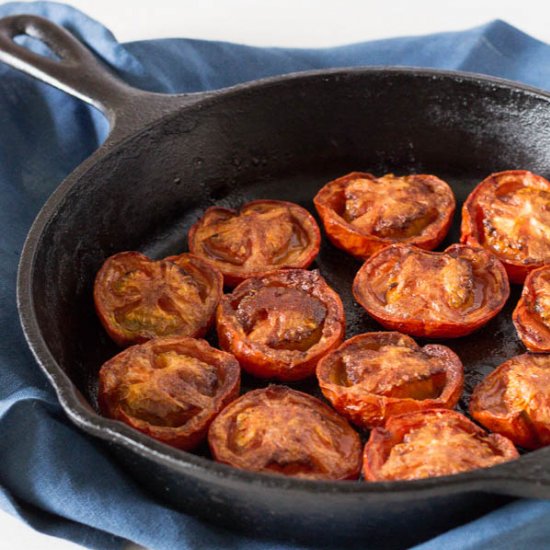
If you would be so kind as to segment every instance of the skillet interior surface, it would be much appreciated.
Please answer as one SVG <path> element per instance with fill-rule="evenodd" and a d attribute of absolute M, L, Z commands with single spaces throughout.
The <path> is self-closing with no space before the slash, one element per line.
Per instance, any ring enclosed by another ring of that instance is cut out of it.
<path fill-rule="evenodd" d="M 98 371 L 102 363 L 117 352 L 95 317 L 92 298 L 93 279 L 102 262 L 113 253 L 136 249 L 156 259 L 187 250 L 186 231 L 212 204 L 236 208 L 251 199 L 270 198 L 294 201 L 314 213 L 312 198 L 324 183 L 353 170 L 376 174 L 432 173 L 450 183 L 459 202 L 452 228 L 440 250 L 459 239 L 460 206 L 473 187 L 493 171 L 523 168 L 550 177 L 550 106 L 548 96 L 499 82 L 460 75 L 408 70 L 352 70 L 274 80 L 221 93 L 180 110 L 125 141 L 79 176 L 61 199 L 46 206 L 44 229 L 26 244 L 33 249 L 30 310 L 51 355 L 95 411 Z M 456 476 L 452 481 L 430 480 L 405 484 L 377 484 L 375 500 L 367 485 L 359 481 L 353 494 L 338 484 L 305 484 L 277 477 L 230 474 L 228 469 L 146 441 L 144 437 L 105 419 L 101 426 L 109 425 L 103 437 L 114 443 L 114 449 L 139 475 L 159 453 L 193 466 L 189 470 L 192 481 L 184 482 L 162 463 L 144 484 L 165 493 L 172 502 L 200 515 L 228 523 L 268 526 L 281 525 L 250 510 L 247 516 L 233 491 L 247 492 L 255 506 L 262 495 L 253 498 L 255 480 L 269 477 L 269 484 L 282 490 L 279 497 L 265 495 L 274 518 L 285 507 L 294 514 L 291 499 L 302 498 L 303 520 L 313 516 L 319 527 L 330 518 L 352 536 L 372 528 L 368 521 L 360 528 L 356 524 L 377 506 L 380 511 L 389 506 L 400 512 L 391 493 L 417 498 L 416 510 L 428 505 L 420 489 L 459 486 L 462 480 L 483 479 L 488 471 Z M 469 337 L 441 341 L 457 352 L 466 367 L 466 390 L 459 407 L 465 411 L 472 388 L 499 363 L 524 350 L 510 321 L 521 288 L 513 285 L 511 296 L 501 315 Z M 381 328 L 352 299 L 351 284 L 360 263 L 334 247 L 324 237 L 321 251 L 312 268 L 317 268 L 344 300 L 347 319 L 346 337 Z M 549 473 L 545 473 L 548 494 L 505 484 L 517 468 L 533 468 L 535 478 L 550 461 L 549 453 L 543 450 L 496 469 L 503 493 L 548 496 Z M 456 506 L 468 515 L 478 510 L 471 502 L 468 512 L 460 498 L 453 509 L 451 490 L 448 496 L 448 515 L 457 519 Z M 139 442 L 143 451 L 130 454 L 115 433 Z M 307 493 L 323 499 L 324 515 L 302 495 Z M 289 385 L 319 395 L 313 380 Z M 199 504 L 201 491 L 206 493 L 199 507 L 185 503 L 182 494 L 192 495 Z M 267 384 L 245 377 L 243 390 Z M 453 520 L 440 518 L 426 536 Z M 212 504 L 213 486 L 223 503 Z M 439 508 L 440 493 L 430 506 L 432 511 Z M 349 512 L 350 498 L 360 509 Z M 226 513 L 230 502 L 236 514 Z M 84 413 L 68 411 L 73 418 Z M 285 529 L 294 534 L 288 520 Z M 197 454 L 208 454 L 204 447 Z M 346 499 L 337 500 L 348 491 Z"/>

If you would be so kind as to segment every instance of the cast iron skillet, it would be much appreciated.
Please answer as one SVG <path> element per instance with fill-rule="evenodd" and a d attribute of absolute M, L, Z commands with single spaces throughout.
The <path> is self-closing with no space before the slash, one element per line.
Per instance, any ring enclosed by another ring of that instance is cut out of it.
<path fill-rule="evenodd" d="M 96 376 L 101 363 L 117 351 L 100 328 L 92 307 L 92 278 L 106 257 L 121 250 L 138 250 L 157 258 L 184 250 L 187 228 L 212 204 L 235 206 L 255 198 L 276 198 L 294 201 L 312 210 L 312 197 L 324 182 L 350 171 L 433 173 L 449 181 L 461 203 L 475 184 L 493 171 L 523 168 L 550 177 L 550 95 L 518 84 L 475 75 L 415 69 L 360 69 L 311 72 L 270 79 L 213 92 L 172 96 L 148 93 L 127 86 L 110 73 L 70 33 L 38 17 L 20 16 L 0 20 L 0 59 L 91 103 L 108 116 L 112 130 L 107 142 L 62 183 L 38 215 L 25 244 L 19 269 L 18 298 L 22 324 L 31 349 L 55 388 L 66 414 L 83 430 L 105 441 L 124 465 L 145 486 L 184 511 L 251 533 L 314 541 L 393 546 L 407 546 L 475 516 L 513 496 L 550 498 L 550 448 L 533 452 L 505 465 L 450 477 L 396 483 L 316 482 L 245 472 L 214 463 L 207 458 L 166 447 L 117 422 L 99 416 L 96 411 Z M 457 351 L 467 368 L 465 404 L 473 386 L 498 363 L 523 351 L 509 318 L 520 291 L 516 287 L 503 314 L 474 335 L 445 343 Z M 352 300 L 350 286 L 359 264 L 325 241 L 316 265 L 344 299 L 348 321 L 347 336 L 379 328 Z M 47 60 L 12 42 L 21 33 L 44 40 L 61 60 Z M 459 215 L 444 246 L 458 239 Z M 294 386 L 311 389 L 308 383 Z"/>

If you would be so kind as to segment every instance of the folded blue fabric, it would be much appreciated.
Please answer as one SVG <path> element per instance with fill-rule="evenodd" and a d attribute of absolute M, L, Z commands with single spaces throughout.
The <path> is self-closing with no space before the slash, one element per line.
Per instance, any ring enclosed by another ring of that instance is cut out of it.
<path fill-rule="evenodd" d="M 109 129 L 103 117 L 85 104 L 0 64 L 0 290 L 1 294 L 0 323 L 0 506 L 41 531 L 73 540 L 90 548 L 119 548 L 125 538 L 154 549 L 195 548 L 226 548 L 269 549 L 282 545 L 246 538 L 181 514 L 148 495 L 110 459 L 101 443 L 80 432 L 65 417 L 52 390 L 28 350 L 18 322 L 15 299 L 16 267 L 25 236 L 37 211 L 60 181 L 104 140 Z M 127 82 L 140 88 L 162 92 L 186 92 L 225 87 L 243 81 L 300 70 L 358 65 L 401 65 L 457 69 L 499 76 L 550 89 L 550 48 L 499 20 L 468 31 L 379 41 L 328 49 L 310 50 L 247 47 L 233 44 L 182 39 L 160 40 L 119 44 L 107 29 L 69 6 L 46 2 L 33 3 L 11 3 L 0 6 L 0 17 L 22 13 L 41 15 L 69 29 Z M 424 549 L 546 547 L 550 538 L 550 502 L 520 500 L 419 546 Z"/>

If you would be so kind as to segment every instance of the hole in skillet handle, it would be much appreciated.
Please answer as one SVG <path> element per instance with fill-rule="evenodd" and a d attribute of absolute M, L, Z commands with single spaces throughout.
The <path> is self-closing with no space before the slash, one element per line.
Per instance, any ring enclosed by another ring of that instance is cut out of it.
<path fill-rule="evenodd" d="M 204 93 L 188 94 L 167 94 L 145 91 L 128 85 L 99 60 L 89 49 L 67 30 L 43 18 L 31 15 L 18 15 L 0 19 L 0 61 L 72 95 L 90 104 L 104 114 L 108 120 L 111 130 L 109 137 L 111 143 L 121 140 L 156 120 L 190 102 L 196 101 Z"/>
<path fill-rule="evenodd" d="M 92 52 L 67 30 L 43 18 L 31 15 L 18 15 L 0 19 L 0 61 L 79 98 L 104 112 L 112 123 L 117 109 L 128 97 L 138 92 L 120 80 L 94 56 Z"/>
<path fill-rule="evenodd" d="M 61 57 L 54 51 L 44 42 L 34 37 L 24 34 L 20 34 L 13 37 L 14 42 L 22 47 L 31 51 L 41 56 L 58 62 L 62 61 Z"/>
<path fill-rule="evenodd" d="M 66 30 L 42 18 L 30 15 L 20 15 L 5 18 L 0 20 L 0 60 L 39 79 L 47 81 L 55 86 L 76 84 L 78 68 L 88 65 L 97 66 L 96 60 L 90 51 L 85 48 L 73 35 Z M 66 90 L 73 94 L 76 89 Z M 41 46 L 36 47 L 37 42 L 41 42 Z"/>

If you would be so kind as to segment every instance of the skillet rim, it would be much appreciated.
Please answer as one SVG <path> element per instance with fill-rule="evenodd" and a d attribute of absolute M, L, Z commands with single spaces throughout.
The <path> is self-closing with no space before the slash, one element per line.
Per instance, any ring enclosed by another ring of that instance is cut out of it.
<path fill-rule="evenodd" d="M 360 495 L 365 498 L 412 499 L 445 493 L 450 494 L 479 491 L 519 496 L 550 498 L 550 478 L 541 480 L 528 475 L 523 477 L 518 471 L 540 464 L 545 457 L 550 464 L 550 447 L 539 449 L 510 462 L 485 469 L 480 469 L 454 475 L 406 481 L 380 482 L 355 481 L 351 483 L 300 479 L 272 474 L 257 473 L 237 469 L 200 456 L 167 446 L 148 437 L 119 422 L 101 416 L 95 412 L 54 358 L 44 340 L 35 313 L 32 293 L 34 265 L 41 238 L 68 194 L 86 172 L 110 155 L 123 148 L 126 143 L 156 126 L 160 126 L 182 111 L 199 107 L 253 89 L 259 89 L 286 82 L 298 82 L 313 78 L 344 77 L 357 74 L 402 75 L 425 78 L 450 80 L 457 82 L 467 81 L 484 86 L 503 88 L 550 101 L 550 92 L 528 85 L 498 77 L 463 71 L 396 66 L 365 66 L 296 72 L 247 82 L 218 90 L 175 95 L 172 99 L 182 99 L 180 104 L 175 102 L 172 110 L 143 125 L 128 122 L 131 129 L 122 139 L 112 139 L 113 134 L 88 158 L 63 179 L 41 208 L 30 228 L 22 248 L 17 276 L 17 307 L 25 339 L 35 359 L 53 387 L 62 408 L 72 422 L 87 433 L 112 444 L 121 446 L 161 465 L 178 474 L 215 482 L 219 479 L 238 484 L 253 484 L 280 491 L 296 491 L 321 494 Z M 151 102 L 168 96 L 160 94 L 147 94 Z"/>

